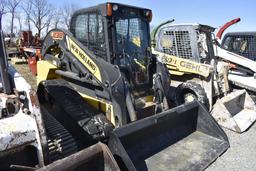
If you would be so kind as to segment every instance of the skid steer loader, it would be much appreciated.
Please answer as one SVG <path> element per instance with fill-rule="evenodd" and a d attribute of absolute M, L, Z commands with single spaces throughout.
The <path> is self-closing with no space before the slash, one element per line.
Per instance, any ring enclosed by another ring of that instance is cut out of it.
<path fill-rule="evenodd" d="M 222 40 L 222 36 L 226 29 L 227 29 L 231 26 L 241 21 L 241 19 L 240 18 L 236 18 L 224 24 L 218 31 L 216 35 L 216 39 L 219 45 L 224 49 L 237 54 L 245 57 L 250 59 L 254 61 L 256 60 L 256 32 L 254 31 L 249 31 L 241 32 L 243 31 L 235 32 L 229 32 L 224 35 L 223 39 Z"/>
<path fill-rule="evenodd" d="M 215 54 L 218 58 L 226 60 L 232 63 L 232 67 L 229 73 L 228 78 L 231 84 L 237 87 L 244 88 L 249 91 L 250 95 L 256 103 L 256 81 L 255 77 L 256 69 L 255 55 L 256 55 L 255 49 L 256 49 L 255 43 L 256 39 L 255 36 L 255 32 L 248 32 L 228 33 L 223 39 L 221 44 L 221 38 L 225 30 L 229 27 L 239 22 L 241 18 L 237 18 L 230 21 L 223 25 L 218 31 L 216 37 L 216 41 L 214 45 Z"/>
<path fill-rule="evenodd" d="M 201 170 L 205 168 L 211 163 L 229 147 L 229 142 L 224 132 L 204 107 L 198 102 L 194 102 L 171 109 L 168 94 L 170 85 L 168 71 L 162 63 L 157 62 L 155 57 L 151 53 L 149 26 L 152 16 L 152 10 L 115 3 L 106 3 L 76 11 L 72 16 L 69 30 L 53 29 L 45 37 L 42 48 L 42 56 L 46 59 L 37 63 L 38 73 L 37 77 L 38 83 L 38 88 L 37 92 L 41 107 L 50 116 L 46 117 L 42 111 L 44 119 L 53 118 L 73 136 L 77 149 L 82 149 L 101 141 L 108 145 L 121 170 Z M 69 150 L 70 145 L 64 138 L 58 147 Z M 58 133 L 57 129 L 47 129 L 48 134 L 54 135 Z M 56 159 L 57 155 L 51 157 Z"/>
<path fill-rule="evenodd" d="M 0 29 L 0 73 L 1 77 L 0 92 L 0 170 L 8 171 L 9 170 L 25 170 L 29 171 L 34 170 L 96 170 L 100 171 L 107 170 L 120 170 L 112 154 L 107 146 L 101 143 L 98 143 L 83 150 L 78 152 L 71 135 L 52 118 L 47 118 L 49 122 L 46 123 L 42 118 L 36 93 L 20 74 L 14 69 L 14 67 L 8 64 L 7 56 L 2 32 Z M 63 139 L 65 139 L 65 143 L 69 143 L 68 148 L 60 148 L 59 144 L 63 145 Z M 46 131 L 50 129 L 56 129 L 51 131 L 57 131 L 58 134 L 52 135 Z M 55 156 L 55 160 L 62 158 L 64 158 L 49 165 L 48 164 L 54 161 L 52 156 Z M 58 159 L 55 155 L 60 155 Z"/>
<path fill-rule="evenodd" d="M 213 43 L 211 35 L 214 30 L 212 27 L 199 24 L 177 24 L 165 23 L 155 32 L 155 42 L 154 53 L 158 56 L 158 60 L 166 64 L 167 67 L 172 76 L 172 85 L 175 89 L 177 86 L 177 91 L 170 94 L 178 106 L 179 105 L 196 99 L 203 103 L 210 111 L 219 124 L 227 128 L 240 133 L 246 130 L 256 119 L 255 104 L 251 98 L 245 90 L 234 91 L 229 83 L 230 66 L 229 62 L 235 60 L 234 58 L 231 60 L 226 59 L 225 61 L 215 56 L 214 51 L 217 45 Z"/>

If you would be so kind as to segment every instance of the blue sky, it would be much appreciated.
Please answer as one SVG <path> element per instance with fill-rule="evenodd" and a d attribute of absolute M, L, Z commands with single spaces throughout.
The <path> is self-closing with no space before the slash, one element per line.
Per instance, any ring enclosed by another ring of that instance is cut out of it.
<path fill-rule="evenodd" d="M 256 31 L 256 19 L 255 21 L 256 13 L 256 0 L 120 0 L 116 2 L 139 6 L 148 8 L 153 10 L 153 20 L 151 24 L 156 25 L 159 23 L 169 19 L 175 18 L 175 23 L 192 23 L 196 22 L 198 23 L 210 25 L 217 28 L 219 27 L 228 21 L 235 18 L 240 17 L 241 21 L 235 25 L 229 28 L 228 31 Z M 102 3 L 107 1 L 99 0 L 49 0 L 52 4 L 56 5 L 60 5 L 66 2 L 77 4 L 82 8 Z"/>

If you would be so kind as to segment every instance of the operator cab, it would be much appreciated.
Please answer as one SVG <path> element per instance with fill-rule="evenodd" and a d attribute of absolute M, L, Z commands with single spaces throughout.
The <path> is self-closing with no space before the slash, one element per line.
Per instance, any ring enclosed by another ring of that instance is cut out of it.
<path fill-rule="evenodd" d="M 156 47 L 154 48 L 158 51 L 171 55 L 181 58 L 188 59 L 200 63 L 210 63 L 210 60 L 213 58 L 214 54 L 213 50 L 211 33 L 214 31 L 214 28 L 206 25 L 196 24 L 169 24 L 160 28 L 157 34 Z"/>
<path fill-rule="evenodd" d="M 243 56 L 252 60 L 256 61 L 256 32 L 235 32 L 231 33 L 227 33 L 223 38 L 221 46 L 225 49 L 232 52 Z"/>
<path fill-rule="evenodd" d="M 150 83 L 150 77 L 149 71 L 151 59 L 150 38 L 149 23 L 152 18 L 152 14 L 151 10 L 147 9 L 130 6 L 114 3 L 105 3 L 96 6 L 80 10 L 74 13 L 71 19 L 70 29 L 74 36 L 85 46 L 95 54 L 98 58 L 102 58 L 107 61 L 115 65 L 118 65 L 121 71 L 129 81 L 132 87 L 142 87 Z"/>

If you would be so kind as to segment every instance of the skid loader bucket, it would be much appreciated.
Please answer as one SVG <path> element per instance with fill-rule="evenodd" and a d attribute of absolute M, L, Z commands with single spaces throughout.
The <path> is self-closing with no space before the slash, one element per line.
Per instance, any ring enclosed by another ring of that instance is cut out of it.
<path fill-rule="evenodd" d="M 229 148 L 229 143 L 225 133 L 210 114 L 198 101 L 185 104 L 164 112 L 138 121 L 127 125 L 121 128 L 115 129 L 110 137 L 108 145 L 114 156 L 121 170 L 141 170 L 139 171 L 150 170 L 200 170 L 204 169 L 226 150 Z"/>
<path fill-rule="evenodd" d="M 107 146 L 101 143 L 97 143 L 97 144 L 91 146 L 81 151 L 60 160 L 58 160 L 38 170 L 39 171 L 54 171 L 67 170 L 72 171 L 70 170 L 78 171 L 82 170 L 105 171 L 120 171 L 120 170 L 117 164 Z"/>
<path fill-rule="evenodd" d="M 214 104 L 213 109 L 211 112 L 212 115 L 220 125 L 231 130 L 241 133 L 246 130 L 253 124 L 256 119 L 256 108 L 255 104 L 252 99 L 249 95 L 245 90 L 237 90 L 237 91 L 230 93 L 222 98 L 216 101 L 215 106 Z"/>

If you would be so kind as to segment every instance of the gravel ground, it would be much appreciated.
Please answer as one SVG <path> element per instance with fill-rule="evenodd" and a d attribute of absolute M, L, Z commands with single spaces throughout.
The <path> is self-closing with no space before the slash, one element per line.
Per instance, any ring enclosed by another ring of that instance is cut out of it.
<path fill-rule="evenodd" d="M 256 157 L 256 124 L 254 124 L 249 130 L 241 134 L 240 134 L 224 129 L 229 139 L 230 143 L 230 148 L 221 156 L 205 170 L 210 171 L 256 171 L 256 161 L 255 163 Z M 36 77 L 32 75 L 29 69 L 27 64 L 16 64 L 15 67 L 24 77 L 32 87 L 36 89 Z"/>
<path fill-rule="evenodd" d="M 256 157 L 256 124 L 253 124 L 249 129 L 249 130 L 241 134 L 236 133 L 226 129 L 224 129 L 229 139 L 230 144 L 230 148 L 211 165 L 208 167 L 207 171 L 256 171 L 256 161 L 255 163 Z"/>

